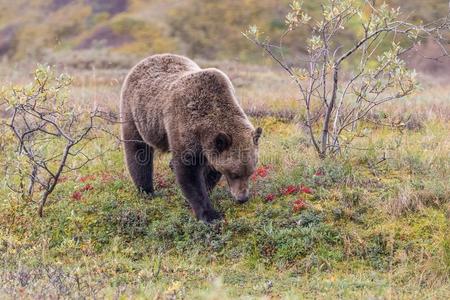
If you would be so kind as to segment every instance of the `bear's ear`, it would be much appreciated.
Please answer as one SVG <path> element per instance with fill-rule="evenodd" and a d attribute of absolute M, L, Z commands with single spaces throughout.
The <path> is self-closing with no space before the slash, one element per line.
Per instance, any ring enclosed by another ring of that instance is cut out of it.
<path fill-rule="evenodd" d="M 258 127 L 253 134 L 253 141 L 255 145 L 258 145 L 258 142 L 260 137 L 262 133 L 262 128 L 260 127 Z"/>
<path fill-rule="evenodd" d="M 232 143 L 232 139 L 230 135 L 229 135 L 225 133 L 222 132 L 218 133 L 214 140 L 214 144 L 215 150 L 219 152 L 220 153 L 226 150 L 230 147 Z"/>

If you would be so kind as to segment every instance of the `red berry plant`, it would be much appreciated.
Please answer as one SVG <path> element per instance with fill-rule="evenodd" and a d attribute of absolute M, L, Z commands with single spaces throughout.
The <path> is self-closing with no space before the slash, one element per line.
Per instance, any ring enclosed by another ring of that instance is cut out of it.
<path fill-rule="evenodd" d="M 271 172 L 274 168 L 270 165 L 264 165 L 257 168 L 251 178 L 253 185 L 252 187 L 253 193 L 262 198 L 268 203 L 274 202 L 277 198 L 281 197 L 285 197 L 296 196 L 296 200 L 291 203 L 293 212 L 296 213 L 301 211 L 307 208 L 307 204 L 305 200 L 311 197 L 314 193 L 313 189 L 303 184 L 290 184 L 282 187 L 277 191 L 274 192 L 272 187 L 268 179 L 270 179 Z"/>

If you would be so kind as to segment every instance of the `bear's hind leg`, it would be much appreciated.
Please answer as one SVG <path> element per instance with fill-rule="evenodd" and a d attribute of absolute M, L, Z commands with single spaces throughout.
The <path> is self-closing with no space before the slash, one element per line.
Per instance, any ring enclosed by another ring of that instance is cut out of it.
<path fill-rule="evenodd" d="M 152 194 L 154 192 L 153 183 L 153 161 L 154 149 L 143 141 L 134 124 L 128 123 L 123 125 L 123 134 L 125 154 L 127 166 L 132 179 L 134 183 L 139 190 L 148 194 Z"/>

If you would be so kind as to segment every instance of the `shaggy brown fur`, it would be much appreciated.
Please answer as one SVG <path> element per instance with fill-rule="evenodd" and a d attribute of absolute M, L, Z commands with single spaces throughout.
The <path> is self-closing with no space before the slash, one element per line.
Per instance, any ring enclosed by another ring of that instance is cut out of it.
<path fill-rule="evenodd" d="M 153 193 L 152 173 L 154 149 L 172 152 L 173 158 L 171 164 L 176 174 L 177 180 L 184 194 L 199 219 L 209 222 L 220 217 L 211 204 L 208 193 L 218 182 L 222 174 L 226 177 L 232 194 L 238 202 L 248 201 L 248 180 L 255 168 L 257 161 L 257 146 L 262 128 L 255 130 L 236 100 L 234 89 L 228 77 L 218 69 L 202 69 L 192 61 L 185 57 L 168 54 L 150 56 L 137 64 L 128 75 L 123 85 L 121 99 L 122 135 L 124 140 L 126 160 L 129 172 L 136 186 L 146 193 Z"/>

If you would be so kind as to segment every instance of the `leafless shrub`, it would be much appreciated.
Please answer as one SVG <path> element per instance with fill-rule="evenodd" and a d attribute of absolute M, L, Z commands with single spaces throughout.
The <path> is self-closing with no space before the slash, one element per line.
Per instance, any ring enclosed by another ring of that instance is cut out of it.
<path fill-rule="evenodd" d="M 408 69 L 401 56 L 416 44 L 425 39 L 432 39 L 439 45 L 443 57 L 448 55 L 444 38 L 449 29 L 449 16 L 431 23 L 415 25 L 403 18 L 399 9 L 393 9 L 384 4 L 380 6 L 374 5 L 372 1 L 364 1 L 363 5 L 351 0 L 328 0 L 322 7 L 322 11 L 318 19 L 307 15 L 299 1 L 292 1 L 291 10 L 286 17 L 287 28 L 276 45 L 272 44 L 268 38 L 264 38 L 256 26 L 251 26 L 244 35 L 262 49 L 290 76 L 297 86 L 301 101 L 305 107 L 305 122 L 311 141 L 320 157 L 323 158 L 330 153 L 338 153 L 346 143 L 342 138 L 344 131 L 357 131 L 359 121 L 363 120 L 369 112 L 379 105 L 410 95 L 416 88 L 415 72 Z M 307 54 L 299 59 L 288 59 L 283 44 L 283 39 L 302 26 L 308 26 L 312 33 L 307 42 Z M 342 41 L 346 28 L 354 24 L 361 24 L 361 34 L 358 40 L 350 43 Z M 291 61 L 298 62 L 296 67 Z"/>
<path fill-rule="evenodd" d="M 97 109 L 87 111 L 76 105 L 68 96 L 71 78 L 65 74 L 58 76 L 50 67 L 39 67 L 34 74 L 34 80 L 32 84 L 26 86 L 12 87 L 3 89 L 0 95 L 1 103 L 5 106 L 10 118 L 2 122 L 7 156 L 3 162 L 5 166 L 5 178 L 4 182 L 11 190 L 32 202 L 36 193 L 40 193 L 40 199 L 38 203 L 38 215 L 43 217 L 43 210 L 49 196 L 66 174 L 78 170 L 103 153 L 103 149 L 96 154 L 89 153 L 86 148 L 99 136 L 95 121 L 99 119 L 101 115 Z"/>

